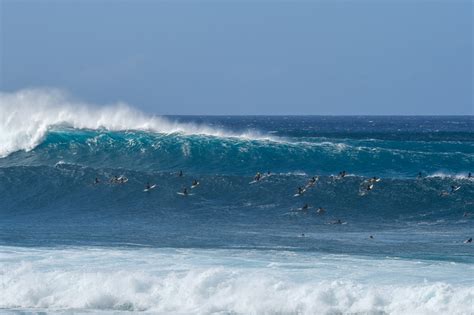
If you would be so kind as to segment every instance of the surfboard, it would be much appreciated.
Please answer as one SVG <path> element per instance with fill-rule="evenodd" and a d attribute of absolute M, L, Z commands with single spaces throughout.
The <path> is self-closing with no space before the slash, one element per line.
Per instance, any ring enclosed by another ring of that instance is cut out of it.
<path fill-rule="evenodd" d="M 301 208 L 297 208 L 292 211 L 301 211 L 299 212 L 303 211 L 307 211 L 313 208 L 314 207 L 310 207 L 306 208 L 300 207 Z"/>
<path fill-rule="evenodd" d="M 151 186 L 149 187 L 151 188 L 146 188 L 142 191 L 146 192 L 150 191 L 156 187 L 158 185 L 155 184 Z"/>
<path fill-rule="evenodd" d="M 309 182 L 311 183 L 306 184 L 305 188 L 308 189 L 306 188 L 310 188 L 316 185 L 316 182 L 312 183 L 314 182 Z"/>
<path fill-rule="evenodd" d="M 196 185 L 191 185 L 191 189 L 193 189 L 199 185 L 200 184 L 198 181 Z"/>
<path fill-rule="evenodd" d="M 302 189 L 304 190 L 300 193 L 297 193 L 292 196 L 297 197 L 303 195 L 306 191 L 306 189 Z"/>
<path fill-rule="evenodd" d="M 185 194 L 182 192 L 177 192 L 178 195 L 186 196 L 190 196 L 195 195 L 191 193 Z"/>
<path fill-rule="evenodd" d="M 123 176 L 118 177 L 116 182 L 119 183 L 124 183 L 128 182 L 128 178 L 122 175 Z"/>
<path fill-rule="evenodd" d="M 451 192 L 455 192 L 461 188 L 461 186 L 457 186 L 459 187 L 455 187 L 454 190 L 453 188 Z"/>
<path fill-rule="evenodd" d="M 344 221 L 340 223 L 338 222 L 329 222 L 326 224 L 333 225 L 344 225 L 348 223 L 345 221 Z"/>

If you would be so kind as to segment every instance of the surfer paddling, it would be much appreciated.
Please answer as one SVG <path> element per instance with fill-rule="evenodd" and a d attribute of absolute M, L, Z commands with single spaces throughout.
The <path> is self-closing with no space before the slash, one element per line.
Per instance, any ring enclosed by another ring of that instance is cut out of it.
<path fill-rule="evenodd" d="M 304 188 L 300 186 L 299 188 L 298 186 L 297 194 L 295 195 L 300 195 L 304 194 L 305 190 Z"/>

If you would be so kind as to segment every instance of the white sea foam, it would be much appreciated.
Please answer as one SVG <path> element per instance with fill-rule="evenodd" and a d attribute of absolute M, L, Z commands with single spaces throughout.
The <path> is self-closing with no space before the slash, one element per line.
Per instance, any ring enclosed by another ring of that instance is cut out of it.
<path fill-rule="evenodd" d="M 429 178 L 440 178 L 444 179 L 445 178 L 464 179 L 468 179 L 468 172 L 460 173 L 452 174 L 454 173 L 447 173 L 440 171 L 434 173 L 426 176 Z"/>
<path fill-rule="evenodd" d="M 56 310 L 109 311 L 113 310 L 142 311 L 158 314 L 176 313 L 211 314 L 437 314 L 468 314 L 473 312 L 472 265 L 461 264 L 395 260 L 373 260 L 343 256 L 319 255 L 288 252 L 266 252 L 235 250 L 210 251 L 205 250 L 139 249 L 32 249 L 0 247 L 0 308 L 7 309 L 52 311 Z"/>
<path fill-rule="evenodd" d="M 174 133 L 179 133 L 187 135 L 197 134 L 221 137 L 235 137 L 252 140 L 275 140 L 277 137 L 265 136 L 253 131 L 244 132 L 239 134 L 212 127 L 187 123 L 178 123 L 162 117 L 147 115 L 123 103 L 119 103 L 100 107 L 76 101 L 60 90 L 48 89 L 28 89 L 10 93 L 0 92 L 0 157 L 4 157 L 13 152 L 20 150 L 30 150 L 39 144 L 51 127 L 57 125 L 66 125 L 74 128 L 118 130 L 141 130 L 167 134 Z"/>

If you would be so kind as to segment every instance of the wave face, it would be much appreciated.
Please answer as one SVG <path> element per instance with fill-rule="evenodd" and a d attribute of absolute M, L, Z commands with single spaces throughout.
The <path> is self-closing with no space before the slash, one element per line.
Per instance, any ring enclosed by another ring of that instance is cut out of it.
<path fill-rule="evenodd" d="M 474 261 L 472 245 L 463 243 L 474 231 L 474 179 L 467 176 L 474 164 L 474 117 L 271 117 L 149 116 L 125 104 L 100 107 L 79 102 L 58 91 L 27 90 L 14 93 L 0 93 L 0 245 L 3 251 L 0 272 L 8 285 L 0 288 L 0 307 L 14 313 L 15 309 L 133 311 L 197 313 L 323 313 L 399 314 L 414 310 L 420 314 L 441 310 L 446 313 L 470 313 L 459 307 L 473 300 L 469 289 Z M 419 273 L 418 263 L 437 272 L 423 274 L 423 281 L 408 281 L 403 275 Z M 294 196 L 298 187 L 306 185 L 313 175 L 320 179 L 301 196 Z M 118 270 L 101 270 L 101 264 L 116 263 L 113 257 L 119 257 Z M 258 183 L 251 183 L 256 172 L 272 172 Z M 82 283 L 93 290 L 87 292 L 77 291 L 72 283 Z M 124 183 L 109 182 L 115 175 L 128 178 Z M 146 182 L 159 185 L 149 192 L 143 192 Z M 369 177 L 381 177 L 369 192 Z M 174 261 L 170 257 L 190 260 L 171 268 Z M 391 266 L 393 277 L 385 278 L 386 266 Z M 129 291 L 120 294 L 114 287 L 127 286 Z M 186 187 L 192 193 L 188 196 L 177 195 Z M 334 275 L 312 269 L 315 264 Z M 72 267 L 88 265 L 90 272 Z M 338 172 L 346 170 L 348 175 L 340 179 Z M 195 178 L 201 185 L 189 189 Z M 181 295 L 189 304 L 171 297 Z M 333 255 L 344 255 L 342 260 L 332 260 Z M 95 252 L 88 256 L 98 246 L 105 256 Z M 154 265 L 158 259 L 166 261 L 164 265 Z M 392 289 L 395 293 L 391 299 L 385 298 Z M 306 212 L 300 208 L 305 204 L 310 206 Z M 81 261 L 80 256 L 90 257 L 87 262 Z M 443 270 L 451 276 L 439 277 Z M 109 289 L 100 286 L 106 280 Z M 327 211 L 317 213 L 319 206 Z M 249 292 L 259 297 L 254 301 Z"/>

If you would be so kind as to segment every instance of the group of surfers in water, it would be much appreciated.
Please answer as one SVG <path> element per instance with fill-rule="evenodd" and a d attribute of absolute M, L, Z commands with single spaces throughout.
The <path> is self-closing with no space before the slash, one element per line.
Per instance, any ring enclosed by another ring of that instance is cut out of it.
<path fill-rule="evenodd" d="M 124 184 L 128 182 L 128 178 L 122 175 L 118 176 L 115 175 L 110 178 L 109 183 L 114 184 Z M 147 192 L 158 186 L 155 184 L 151 185 L 148 181 L 145 186 L 145 190 L 143 191 L 147 191 Z M 181 194 L 185 196 L 189 195 L 189 191 L 187 187 L 184 187 L 182 191 L 178 194 Z M 191 188 L 194 188 L 199 185 L 199 181 L 195 179 L 194 179 L 191 184 Z M 184 175 L 183 171 L 181 169 L 178 173 L 178 177 L 183 177 Z M 98 184 L 101 182 L 97 176 L 94 180 L 94 184 Z"/>
<path fill-rule="evenodd" d="M 295 196 L 300 196 L 304 194 L 308 188 L 313 187 L 320 178 L 314 176 L 307 182 L 306 186 L 302 186 L 298 187 Z M 363 189 L 368 192 L 374 189 L 374 184 L 380 181 L 380 178 L 374 176 L 368 180 L 363 182 L 367 185 Z M 114 176 L 108 181 L 113 184 L 123 184 L 127 182 L 128 178 L 122 175 L 120 176 Z M 272 174 L 268 171 L 263 174 L 258 171 L 254 177 L 254 182 L 258 182 Z M 439 196 L 446 196 L 452 194 L 461 188 L 459 186 L 451 185 L 450 191 L 442 191 Z M 157 186 L 155 185 L 151 185 L 148 181 L 145 187 L 145 191 L 148 191 Z M 189 195 L 189 190 L 185 186 L 180 194 L 185 195 L 185 196 Z M 347 174 L 345 170 L 338 173 L 338 178 L 344 178 Z M 191 184 L 191 188 L 194 188 L 200 184 L 195 178 Z M 182 177 L 185 175 L 181 169 L 178 173 L 178 177 Z M 422 172 L 419 172 L 417 177 L 418 179 L 423 178 Z M 96 177 L 93 184 L 99 184 L 100 180 Z M 309 206 L 305 205 L 300 209 L 307 210 Z M 470 171 L 467 177 L 472 179 L 472 175 Z M 325 213 L 322 210 L 317 213 Z M 323 208 L 317 209 L 319 210 Z"/>
<path fill-rule="evenodd" d="M 314 186 L 319 179 L 319 176 L 313 176 L 307 183 L 305 186 L 298 187 L 295 197 L 303 195 L 308 189 Z M 368 192 L 374 189 L 374 184 L 380 181 L 381 179 L 375 176 L 363 182 L 367 185 L 363 188 Z M 128 182 L 128 178 L 122 175 L 120 176 L 114 176 L 108 181 L 113 184 L 124 184 Z M 254 182 L 258 182 L 265 178 L 270 176 L 272 172 L 268 171 L 263 174 L 258 171 L 254 177 Z M 439 194 L 442 196 L 446 196 L 454 193 L 461 188 L 459 186 L 451 185 L 451 191 L 444 191 Z M 156 184 L 152 185 L 147 181 L 144 191 L 149 191 L 158 186 Z M 306 203 L 300 208 L 296 210 L 306 212 L 312 208 Z M 186 197 L 190 194 L 188 188 L 184 187 L 182 191 L 177 193 Z M 326 209 L 319 207 L 315 212 L 319 215 L 326 214 Z M 337 177 L 341 179 L 347 176 L 346 170 L 344 170 L 339 173 Z M 331 224 L 346 224 L 342 220 L 338 219 L 328 223 Z M 199 181 L 195 179 L 191 183 L 191 188 L 194 188 L 199 185 Z M 181 169 L 177 174 L 178 177 L 183 177 L 184 173 Z M 99 184 L 100 180 L 97 176 L 94 181 L 94 184 Z M 423 178 L 423 174 L 419 171 L 417 178 L 419 179 Z M 472 238 L 468 238 L 464 243 L 472 243 Z M 473 178 L 471 172 L 469 172 L 467 178 Z M 463 216 L 467 217 L 470 213 L 465 212 Z M 374 238 L 371 234 L 370 239 Z"/>

